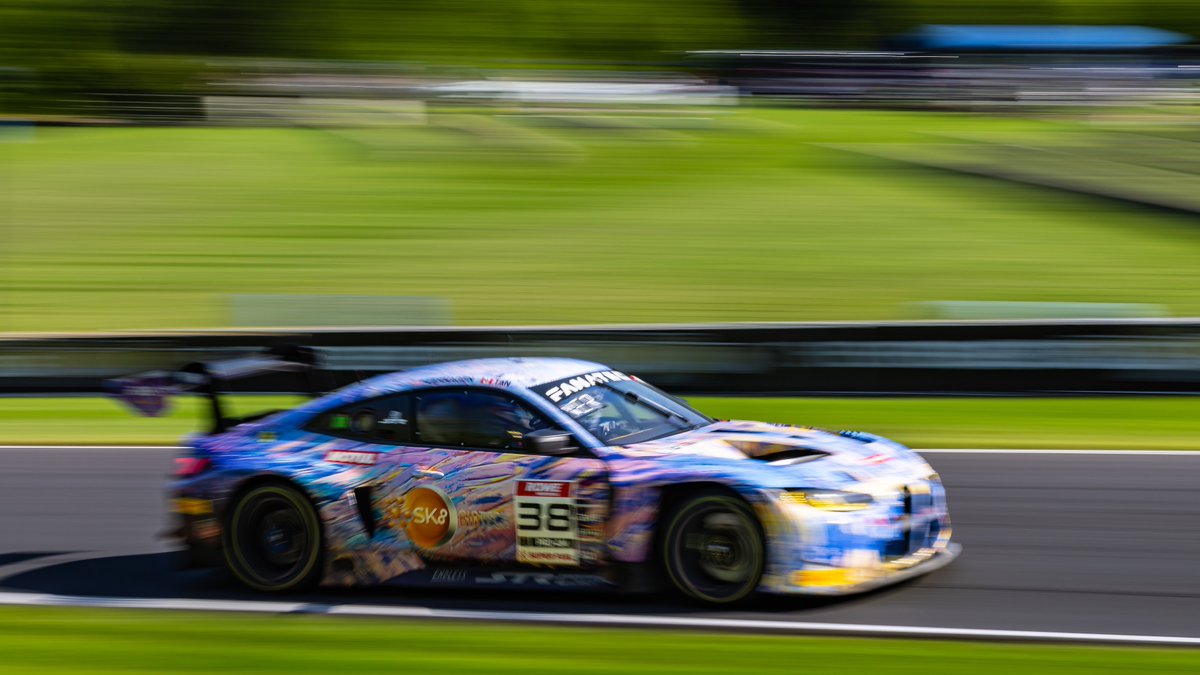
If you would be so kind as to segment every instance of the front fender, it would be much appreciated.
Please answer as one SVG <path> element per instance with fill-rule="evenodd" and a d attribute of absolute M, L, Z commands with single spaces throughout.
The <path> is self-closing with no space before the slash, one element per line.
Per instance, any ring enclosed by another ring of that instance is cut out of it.
<path fill-rule="evenodd" d="M 757 471 L 740 461 L 697 461 L 693 458 L 669 459 L 655 458 L 634 460 L 625 459 L 608 462 L 613 495 L 608 531 L 608 548 L 613 560 L 624 563 L 646 563 L 654 558 L 653 546 L 664 508 L 663 495 L 666 490 L 678 490 L 684 486 L 693 486 L 698 490 L 709 486 L 731 490 L 750 503 L 767 530 L 767 521 L 774 521 L 770 507 L 764 503 L 766 493 L 755 485 Z"/>

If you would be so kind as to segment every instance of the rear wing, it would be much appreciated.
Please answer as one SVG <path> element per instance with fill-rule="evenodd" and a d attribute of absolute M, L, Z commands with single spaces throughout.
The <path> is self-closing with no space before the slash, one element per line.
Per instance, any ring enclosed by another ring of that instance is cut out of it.
<path fill-rule="evenodd" d="M 289 346 L 231 359 L 191 363 L 174 372 L 154 371 L 108 380 L 105 384 L 109 394 L 143 416 L 157 417 L 169 411 L 172 397 L 181 394 L 192 393 L 204 396 L 208 401 L 211 418 L 210 433 L 219 433 L 237 424 L 255 418 L 239 418 L 226 416 L 220 395 L 231 393 L 231 383 L 282 373 L 297 373 L 299 383 L 272 387 L 271 391 L 278 393 L 295 393 L 316 396 L 324 392 L 315 384 L 318 362 L 316 352 L 309 347 Z"/>

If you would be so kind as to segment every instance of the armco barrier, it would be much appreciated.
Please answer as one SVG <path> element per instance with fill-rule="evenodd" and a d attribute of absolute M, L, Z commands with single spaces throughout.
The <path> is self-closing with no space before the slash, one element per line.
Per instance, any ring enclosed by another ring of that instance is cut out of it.
<path fill-rule="evenodd" d="M 817 323 L 636 326 L 310 329 L 137 333 L 105 335 L 0 335 L 0 394 L 99 393 L 106 378 L 155 369 L 175 369 L 189 362 L 229 356 L 271 346 L 298 343 L 316 348 L 327 368 L 329 387 L 374 374 L 440 361 L 489 356 L 571 356 L 598 361 L 634 373 L 674 391 L 695 394 L 925 394 L 1200 393 L 1200 319 L 1148 319 L 962 323 L 941 322 L 821 324 Z M 252 390 L 270 391 L 281 383 L 267 379 L 250 384 Z"/>

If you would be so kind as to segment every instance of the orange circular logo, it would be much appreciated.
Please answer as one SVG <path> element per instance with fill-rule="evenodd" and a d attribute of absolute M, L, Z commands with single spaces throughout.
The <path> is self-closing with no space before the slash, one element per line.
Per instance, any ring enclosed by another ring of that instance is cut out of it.
<path fill-rule="evenodd" d="M 422 486 L 409 491 L 404 498 L 404 509 L 408 516 L 406 529 L 409 539 L 420 548 L 434 548 L 448 542 L 457 529 L 458 519 L 456 509 L 447 495 L 438 488 L 430 486 Z"/>

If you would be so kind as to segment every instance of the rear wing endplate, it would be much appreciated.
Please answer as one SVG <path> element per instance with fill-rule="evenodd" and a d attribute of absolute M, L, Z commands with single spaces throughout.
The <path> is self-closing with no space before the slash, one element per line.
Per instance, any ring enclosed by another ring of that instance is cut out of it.
<path fill-rule="evenodd" d="M 231 392 L 230 385 L 235 382 L 276 373 L 299 373 L 304 385 L 274 390 L 280 393 L 295 393 L 315 396 L 323 393 L 315 383 L 318 362 L 316 352 L 309 347 L 291 346 L 271 349 L 261 353 L 224 360 L 191 363 L 176 371 L 155 371 L 107 380 L 105 384 L 110 395 L 144 416 L 157 417 L 169 412 L 172 397 L 183 393 L 195 393 L 206 397 L 212 418 L 211 433 L 219 433 L 244 420 L 225 416 L 220 396 Z"/>

